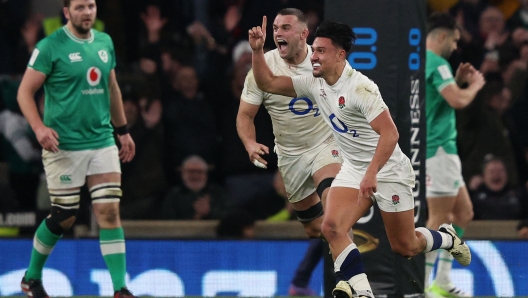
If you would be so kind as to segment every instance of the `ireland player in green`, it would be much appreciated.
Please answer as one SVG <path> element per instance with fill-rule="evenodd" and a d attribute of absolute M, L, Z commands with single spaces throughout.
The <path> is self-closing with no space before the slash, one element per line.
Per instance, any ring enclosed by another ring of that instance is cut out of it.
<path fill-rule="evenodd" d="M 426 43 L 426 116 L 427 128 L 426 193 L 428 208 L 428 217 L 427 228 L 436 229 L 443 223 L 452 223 L 459 237 L 462 237 L 464 229 L 473 217 L 473 207 L 461 173 L 461 163 L 458 156 L 456 140 L 457 136 L 455 117 L 455 110 L 467 106 L 474 98 L 485 82 L 483 75 L 467 62 L 459 66 L 454 77 L 450 66 L 447 60 L 456 48 L 460 33 L 453 17 L 444 13 L 434 13 L 428 19 L 428 31 Z M 443 251 L 434 251 L 426 254 L 426 294 L 427 298 L 440 297 L 470 297 L 451 282 L 450 277 L 451 266 L 453 258 L 450 254 Z M 433 283 L 427 287 L 431 272 L 437 257 L 439 257 L 436 277 Z M 467 83 L 467 87 L 463 89 L 459 87 Z"/>
<path fill-rule="evenodd" d="M 127 130 L 120 90 L 116 81 L 114 48 L 111 38 L 106 34 L 92 30 L 97 11 L 95 0 L 64 0 L 63 12 L 68 20 L 67 24 L 40 42 L 32 54 L 18 92 L 18 101 L 21 109 L 35 133 L 43 151 L 42 156 L 51 202 L 51 213 L 41 224 L 35 233 L 30 263 L 21 284 L 22 289 L 29 297 L 38 298 L 49 297 L 42 286 L 42 273 L 46 260 L 60 238 L 74 224 L 80 201 L 80 187 L 86 183 L 90 192 L 94 214 L 100 229 L 100 248 L 112 280 L 115 298 L 134 298 L 125 285 L 126 266 L 124 233 L 120 221 L 119 210 L 121 173 L 119 161 L 130 162 L 135 155 L 135 145 Z M 40 117 L 34 99 L 34 94 L 43 84 L 45 92 L 45 108 L 43 122 Z M 119 152 L 114 140 L 112 122 L 115 127 L 121 147 Z"/>

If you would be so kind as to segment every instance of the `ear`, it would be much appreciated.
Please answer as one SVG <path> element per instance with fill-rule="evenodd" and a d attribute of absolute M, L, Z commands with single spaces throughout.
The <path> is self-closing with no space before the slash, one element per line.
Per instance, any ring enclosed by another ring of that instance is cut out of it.
<path fill-rule="evenodd" d="M 63 13 L 66 19 L 69 20 L 70 20 L 69 9 L 68 7 L 63 7 Z"/>
<path fill-rule="evenodd" d="M 307 38 L 309 34 L 309 30 L 306 28 L 304 28 L 301 32 L 301 40 L 303 40 L 307 39 Z"/>
<path fill-rule="evenodd" d="M 347 53 L 346 52 L 344 49 L 340 49 L 338 52 L 338 56 L 339 60 L 345 60 L 346 58 Z"/>

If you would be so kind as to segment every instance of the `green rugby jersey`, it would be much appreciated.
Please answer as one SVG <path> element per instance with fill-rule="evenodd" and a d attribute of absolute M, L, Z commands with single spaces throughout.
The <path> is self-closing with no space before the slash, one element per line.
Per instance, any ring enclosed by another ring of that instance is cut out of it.
<path fill-rule="evenodd" d="M 47 76 L 44 85 L 45 97 L 44 124 L 57 132 L 59 136 L 59 148 L 63 150 L 82 150 L 104 148 L 115 144 L 113 136 L 113 129 L 110 122 L 109 74 L 116 64 L 113 44 L 109 35 L 92 29 L 90 39 L 80 39 L 76 37 L 64 26 L 38 43 L 27 66 L 43 73 Z"/>
<path fill-rule="evenodd" d="M 426 158 L 433 157 L 440 146 L 449 154 L 457 154 L 456 140 L 457 136 L 456 125 L 455 111 L 443 97 L 439 92 L 449 84 L 456 84 L 452 72 L 452 70 L 447 60 L 427 49 L 426 56 L 426 67 L 425 71 L 426 81 L 426 106 L 427 140 L 427 149 Z"/>

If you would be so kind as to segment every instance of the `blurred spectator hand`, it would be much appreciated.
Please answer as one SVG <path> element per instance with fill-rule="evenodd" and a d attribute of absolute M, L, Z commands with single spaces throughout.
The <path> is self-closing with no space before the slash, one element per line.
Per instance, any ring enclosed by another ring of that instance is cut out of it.
<path fill-rule="evenodd" d="M 470 190 L 474 191 L 475 190 L 481 185 L 483 184 L 483 177 L 480 175 L 476 175 L 472 177 L 471 178 L 468 186 Z"/>
<path fill-rule="evenodd" d="M 238 7 L 233 5 L 228 8 L 225 15 L 224 16 L 224 25 L 225 29 L 229 32 L 233 30 L 236 26 L 240 20 L 241 16 L 241 15 L 240 11 Z"/>
<path fill-rule="evenodd" d="M 518 236 L 519 234 L 519 238 L 524 239 L 528 239 L 528 227 L 521 227 L 523 228 L 519 229 Z"/>
<path fill-rule="evenodd" d="M 167 19 L 161 17 L 160 8 L 154 5 L 150 5 L 146 7 L 146 12 L 140 15 L 147 29 L 149 37 L 149 42 L 157 42 L 159 39 L 159 34 L 160 30 L 164 27 L 167 22 Z"/>
<path fill-rule="evenodd" d="M 162 108 L 161 101 L 156 99 L 151 102 L 149 106 L 147 98 L 143 98 L 139 100 L 139 105 L 142 117 L 147 128 L 151 128 L 155 126 L 160 122 L 162 114 Z"/>
<path fill-rule="evenodd" d="M 211 213 L 210 196 L 209 194 L 205 194 L 197 199 L 194 203 L 193 206 L 195 210 L 195 219 L 201 219 L 205 217 Z"/>
<path fill-rule="evenodd" d="M 25 43 L 27 46 L 28 52 L 32 52 L 37 42 L 38 34 L 42 27 L 42 21 L 44 17 L 42 14 L 34 14 L 30 17 L 29 17 L 20 30 Z"/>

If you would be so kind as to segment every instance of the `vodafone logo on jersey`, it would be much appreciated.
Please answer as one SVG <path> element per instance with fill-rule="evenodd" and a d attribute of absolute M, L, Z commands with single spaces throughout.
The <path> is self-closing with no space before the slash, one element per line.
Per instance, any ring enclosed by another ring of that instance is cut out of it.
<path fill-rule="evenodd" d="M 87 72 L 87 80 L 90 86 L 94 86 L 98 85 L 101 79 L 101 71 L 96 67 L 90 67 Z"/>

